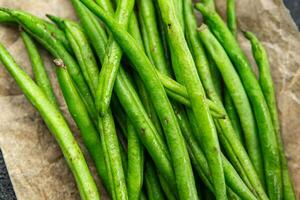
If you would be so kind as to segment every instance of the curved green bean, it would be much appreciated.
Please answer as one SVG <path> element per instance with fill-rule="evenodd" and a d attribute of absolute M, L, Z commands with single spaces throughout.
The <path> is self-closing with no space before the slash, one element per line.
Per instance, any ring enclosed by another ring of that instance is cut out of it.
<path fill-rule="evenodd" d="M 62 115 L 56 107 L 49 101 L 47 96 L 44 93 L 24 71 L 19 67 L 5 48 L 1 43 L 0 46 L 0 59 L 4 66 L 15 80 L 24 93 L 28 99 L 35 107 L 39 112 L 53 135 L 57 141 L 75 178 L 77 186 L 79 189 L 82 199 L 87 200 L 99 200 L 100 198 L 98 190 L 96 185 L 86 163 L 83 155 L 74 137 Z"/>
<path fill-rule="evenodd" d="M 101 116 L 105 113 L 109 106 L 114 84 L 118 71 L 123 52 L 122 51 L 118 44 L 114 39 L 112 35 L 111 35 L 108 41 L 108 47 L 106 55 L 102 64 L 102 68 L 100 72 L 99 77 L 96 98 L 96 106 Z M 125 28 L 127 28 L 134 4 L 134 0 L 124 0 L 119 2 L 115 15 L 115 19 L 121 25 Z"/>
<path fill-rule="evenodd" d="M 0 10 L 6 11 L 10 14 L 21 24 L 23 28 L 39 41 L 42 45 L 43 44 L 52 55 L 57 58 L 61 58 L 64 62 L 69 72 L 85 103 L 90 115 L 92 119 L 96 121 L 97 117 L 97 113 L 95 109 L 94 101 L 91 94 L 89 89 L 81 73 L 78 65 L 71 55 L 67 51 L 59 38 L 57 34 L 57 28 L 53 24 L 47 23 L 34 16 L 24 12 L 15 10 L 11 10 L 0 8 Z"/>
<path fill-rule="evenodd" d="M 226 51 L 237 70 L 240 76 L 252 106 L 257 121 L 260 143 L 263 156 L 265 177 L 268 194 L 271 199 L 280 199 L 282 195 L 282 182 L 280 160 L 279 152 L 275 134 L 269 110 L 261 89 L 249 62 L 236 40 L 220 17 L 216 12 L 201 4 L 196 4 L 197 9 L 199 9 L 204 17 L 207 23 Z"/>
<path fill-rule="evenodd" d="M 22 38 L 28 53 L 31 63 L 35 80 L 37 84 L 44 92 L 49 99 L 49 101 L 53 103 L 53 105 L 57 106 L 58 107 L 56 98 L 53 91 L 51 84 L 42 59 L 33 41 L 30 37 L 26 32 L 21 32 L 21 36 Z"/>
<path fill-rule="evenodd" d="M 246 32 L 245 35 L 251 43 L 252 47 L 252 51 L 258 67 L 259 69 L 259 83 L 265 98 L 269 109 L 275 131 L 281 159 L 281 166 L 283 182 L 283 199 L 292 199 L 290 200 L 296 199 L 295 192 L 294 193 L 292 182 L 289 173 L 286 159 L 284 154 L 284 150 L 283 143 L 281 137 L 280 130 L 280 126 L 277 108 L 274 84 L 271 76 L 270 67 L 266 51 L 263 46 L 259 41 L 254 34 L 250 32 Z"/>

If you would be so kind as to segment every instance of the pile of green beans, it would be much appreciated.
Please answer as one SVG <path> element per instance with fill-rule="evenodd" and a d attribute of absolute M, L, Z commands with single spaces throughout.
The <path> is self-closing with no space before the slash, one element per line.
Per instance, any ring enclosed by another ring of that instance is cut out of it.
<path fill-rule="evenodd" d="M 253 55 L 260 72 L 257 79 L 250 64 L 236 39 L 238 32 L 234 0 L 227 0 L 227 25 L 217 12 L 213 0 L 204 0 L 194 6 L 192 0 L 70 0 L 79 18 L 78 22 L 45 13 L 51 22 L 19 10 L 0 8 L 0 23 L 20 25 L 19 29 L 31 62 L 34 80 L 29 77 L 17 64 L 2 44 L 0 44 L 0 59 L 3 65 L 15 80 L 27 98 L 39 112 L 58 143 L 74 176 L 81 198 L 85 200 L 95 200 L 101 198 L 96 184 L 78 144 L 63 117 L 46 69 L 35 44 L 36 41 L 52 55 L 58 83 L 68 109 L 81 135 L 84 145 L 92 159 L 98 175 L 105 187 L 110 198 L 116 200 L 199 199 L 292 200 L 296 199 L 289 173 L 280 132 L 280 123 L 276 104 L 275 91 L 266 50 L 256 36 L 250 32 L 243 33 L 251 43 Z M 203 24 L 198 28 L 194 8 L 198 9 L 203 16 Z"/>

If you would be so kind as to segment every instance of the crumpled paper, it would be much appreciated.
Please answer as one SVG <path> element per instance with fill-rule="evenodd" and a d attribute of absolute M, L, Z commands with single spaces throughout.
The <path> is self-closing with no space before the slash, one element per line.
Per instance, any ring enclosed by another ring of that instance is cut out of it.
<path fill-rule="evenodd" d="M 43 199 L 56 200 L 69 200 L 80 199 L 72 176 L 57 144 L 47 129 L 39 115 L 25 98 L 16 84 L 4 69 L 0 66 L 0 144 L 15 191 L 18 199 L 24 199 L 39 200 Z M 297 28 L 281 0 L 238 0 L 237 5 L 238 22 L 240 30 L 248 30 L 254 32 L 263 43 L 268 52 L 272 69 L 272 73 L 276 86 L 283 138 L 288 162 L 297 196 L 300 200 L 300 122 L 300 34 Z M 54 14 L 63 17 L 75 19 L 74 11 L 69 0 L 18 0 L 14 1 L 0 0 L 0 6 L 25 10 L 44 18 L 46 13 Z M 15 27 L 0 25 L 0 40 L 8 49 L 23 68 L 31 75 L 31 67 L 23 44 Z M 45 51 L 41 50 L 46 66 L 56 90 L 56 94 L 61 96 L 59 91 L 50 56 Z M 241 45 L 253 63 L 249 42 L 239 34 Z M 226 8 L 224 0 L 217 0 L 217 8 L 224 17 Z M 78 133 L 71 118 L 66 113 L 70 125 L 77 137 Z M 64 102 L 60 99 L 62 110 L 66 110 Z M 97 178 L 98 188 L 102 188 L 100 181 Z M 103 198 L 107 196 L 102 192 Z M 87 153 L 83 146 L 83 151 Z M 93 166 L 91 171 L 95 171 Z"/>

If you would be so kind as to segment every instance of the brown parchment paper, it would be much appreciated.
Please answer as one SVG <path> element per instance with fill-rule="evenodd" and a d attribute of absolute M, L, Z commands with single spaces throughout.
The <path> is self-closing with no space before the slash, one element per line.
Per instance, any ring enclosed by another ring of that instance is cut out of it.
<path fill-rule="evenodd" d="M 13 80 L 1 66 L 0 68 L 0 144 L 17 197 L 21 200 L 25 199 L 36 200 L 46 199 L 53 200 L 67 200 L 80 199 L 72 176 L 55 141 L 43 123 L 39 115 L 25 98 Z M 267 49 L 270 59 L 273 77 L 276 84 L 277 95 L 281 120 L 282 131 L 288 163 L 297 193 L 298 199 L 300 199 L 300 101 L 300 34 L 281 0 L 237 0 L 238 21 L 240 29 L 253 31 L 263 43 Z M 75 19 L 74 12 L 69 0 L 0 0 L 0 6 L 20 9 L 28 11 L 43 18 L 46 12 L 64 17 Z M 0 25 L 0 40 L 9 50 L 22 67 L 31 74 L 30 64 L 23 44 L 15 27 L 4 26 Z M 57 83 L 52 69 L 51 58 L 43 49 L 42 53 L 57 94 L 61 96 L 57 88 Z M 249 44 L 243 37 L 239 35 L 240 42 L 252 61 Z M 218 9 L 224 17 L 225 9 L 225 0 L 217 0 Z M 69 120 L 76 136 L 77 132 L 73 122 Z M 62 109 L 66 110 L 64 103 L 61 99 Z M 102 184 L 98 181 L 100 189 Z"/>

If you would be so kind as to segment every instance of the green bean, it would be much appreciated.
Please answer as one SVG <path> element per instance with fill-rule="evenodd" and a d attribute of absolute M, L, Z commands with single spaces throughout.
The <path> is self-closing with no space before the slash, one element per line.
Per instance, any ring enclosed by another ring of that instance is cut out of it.
<path fill-rule="evenodd" d="M 134 89 L 123 70 L 120 68 L 116 81 L 114 88 L 115 92 L 118 97 L 123 108 L 135 127 L 139 137 L 150 154 L 154 162 L 166 179 L 170 184 L 172 188 L 175 188 L 175 182 L 174 173 L 170 162 L 169 153 L 165 146 L 163 142 L 159 140 L 159 137 L 151 121 L 148 117 Z M 90 40 L 94 41 L 99 39 L 102 37 L 97 37 L 98 33 L 94 30 L 90 28 L 89 24 L 85 23 L 85 29 L 93 32 L 93 34 L 90 34 Z M 80 11 L 79 9 L 83 6 L 79 1 L 73 0 L 72 2 L 75 8 Z M 99 48 L 97 54 L 102 62 L 103 58 L 104 59 L 105 51 Z M 81 15 L 85 13 L 78 12 Z M 96 41 L 91 44 L 95 45 Z M 81 17 L 82 20 L 86 18 Z M 107 41 L 101 41 L 105 43 Z M 102 51 L 104 54 L 101 54 Z"/>
<path fill-rule="evenodd" d="M 176 118 L 163 87 L 155 71 L 153 66 L 145 54 L 143 50 L 131 36 L 106 12 L 90 0 L 83 0 L 82 2 L 103 21 L 113 34 L 115 39 L 123 49 L 127 56 L 134 65 L 135 69 L 139 74 L 144 83 L 147 90 L 148 91 L 161 122 L 165 133 L 169 149 L 173 149 L 170 152 L 173 163 L 175 174 L 177 187 L 179 195 L 184 199 L 197 198 L 196 190 L 189 158 L 184 141 L 181 135 L 179 126 L 176 120 Z"/>
<path fill-rule="evenodd" d="M 259 83 L 267 103 L 270 113 L 275 131 L 281 159 L 281 166 L 283 182 L 283 199 L 296 199 L 291 179 L 290 178 L 286 159 L 284 153 L 284 149 L 281 137 L 280 130 L 280 126 L 277 108 L 274 84 L 271 76 L 270 67 L 266 51 L 263 46 L 259 41 L 254 34 L 250 32 L 246 32 L 245 35 L 251 43 L 252 47 L 252 51 L 258 67 L 259 69 Z"/>
<path fill-rule="evenodd" d="M 16 21 L 11 15 L 6 12 L 2 11 L 0 11 L 0 23 L 15 23 Z"/>
<path fill-rule="evenodd" d="M 227 88 L 224 95 L 224 105 L 229 118 L 234 129 L 237 137 L 242 144 L 244 143 L 243 140 L 242 132 L 239 117 L 238 119 L 238 115 L 232 99 L 231 98 L 230 94 L 228 93 Z"/>
<path fill-rule="evenodd" d="M 57 141 L 75 178 L 77 186 L 80 192 L 81 198 L 87 200 L 92 200 L 100 199 L 99 193 L 97 189 L 96 185 L 86 163 L 83 155 L 74 137 L 62 115 L 56 107 L 49 101 L 47 96 L 44 93 L 24 71 L 19 67 L 5 48 L 1 43 L 0 46 L 0 59 L 4 66 L 15 80 L 28 99 L 35 107 L 39 112 L 53 135 Z"/>
<path fill-rule="evenodd" d="M 128 121 L 127 129 L 128 139 L 128 168 L 127 179 L 128 197 L 129 199 L 136 200 L 140 199 L 143 182 L 144 160 L 144 153 L 142 144 L 140 142 L 136 132 L 132 124 Z"/>
<path fill-rule="evenodd" d="M 126 184 L 125 177 L 122 165 L 122 161 L 120 153 L 120 146 L 118 142 L 118 139 L 116 134 L 115 127 L 111 111 L 110 112 L 110 108 L 107 113 L 103 116 L 99 118 L 98 126 L 101 134 L 102 147 L 104 152 L 104 156 L 110 182 L 110 187 L 112 191 L 112 199 L 128 199 Z"/>
<path fill-rule="evenodd" d="M 195 120 L 193 113 L 188 112 L 188 118 L 190 122 L 190 126 L 186 126 L 183 132 L 186 141 L 189 145 L 190 150 L 190 154 L 194 163 L 194 167 L 196 164 L 201 169 L 196 169 L 199 175 L 206 185 L 206 186 L 210 188 L 213 193 L 215 188 L 213 188 L 211 179 L 210 170 L 207 163 L 205 156 L 201 149 L 198 145 L 194 136 L 193 133 L 201 131 Z M 231 188 L 234 192 L 244 199 L 257 199 L 248 188 L 228 160 L 222 154 L 222 162 L 224 170 L 226 181 L 227 186 Z M 182 118 L 180 120 L 186 120 L 188 119 Z"/>
<path fill-rule="evenodd" d="M 250 117 L 252 113 L 249 103 L 247 95 L 244 89 L 240 79 L 226 54 L 224 50 L 217 40 L 205 25 L 202 25 L 199 30 L 199 36 L 210 54 L 214 59 L 223 77 L 225 83 L 236 106 L 240 111 L 248 114 L 245 119 L 249 126 L 251 119 Z M 246 157 L 240 159 L 242 166 L 247 174 L 252 186 L 256 191 L 261 198 L 265 198 L 264 191 L 255 171 L 251 163 L 246 156 Z M 252 136 L 247 142 L 255 147 L 247 150 L 257 151 L 258 145 L 253 145 L 255 141 L 253 138 L 255 136 L 249 135 Z M 231 146 L 236 145 L 242 146 L 241 145 L 237 138 L 235 142 L 230 141 L 234 138 L 228 140 L 231 144 Z M 235 151 L 236 154 L 239 153 L 239 156 L 246 155 L 244 152 L 239 151 Z M 245 137 L 249 137 L 245 133 Z M 226 127 L 231 129 L 233 127 Z M 225 136 L 228 137 L 228 135 Z"/>
<path fill-rule="evenodd" d="M 231 66 L 231 72 L 227 71 L 224 68 L 226 67 L 224 63 L 226 60 L 226 54 L 221 54 L 218 50 L 218 54 L 212 52 L 217 50 L 215 46 L 217 46 L 207 42 L 207 38 L 203 36 L 204 33 L 200 32 L 200 38 L 202 42 L 205 46 L 210 55 L 213 59 L 218 68 L 222 75 L 226 85 L 231 84 L 231 88 L 226 88 L 230 89 L 230 94 L 233 95 L 235 102 L 234 102 L 238 110 L 241 120 L 247 143 L 246 142 L 247 151 L 250 156 L 252 162 L 255 167 L 256 172 L 260 174 L 259 178 L 264 176 L 259 172 L 262 172 L 262 163 L 260 155 L 260 149 L 256 133 L 256 126 L 254 118 L 249 101 L 247 95 L 244 90 L 243 86 L 238 76 L 235 72 L 230 62 L 231 61 L 227 62 L 227 65 Z M 207 63 L 204 63 L 203 60 L 204 53 L 199 51 L 204 47 L 201 48 L 193 47 L 195 53 L 198 51 L 196 58 L 200 60 L 196 63 L 200 63 L 198 69 L 201 78 L 205 86 L 208 96 L 221 106 L 222 106 L 222 103 L 215 91 L 212 83 L 211 82 L 212 79 L 208 78 L 209 76 L 209 70 L 207 70 Z M 231 123 L 229 120 L 222 122 L 221 128 L 231 132 L 226 132 L 226 137 L 231 143 L 236 142 L 240 143 L 236 138 L 236 133 L 235 133 Z M 219 59 L 220 55 L 224 55 L 225 60 L 223 63 L 223 59 Z M 239 153 L 241 156 L 241 152 L 234 150 L 235 153 Z M 247 167 L 247 164 L 243 164 L 242 166 Z M 230 126 L 229 129 L 225 127 L 226 126 Z M 240 159 L 242 163 L 244 159 Z M 237 75 L 230 75 L 233 73 Z M 207 46 L 210 45 L 211 49 Z M 222 50 L 220 46 L 219 50 Z M 227 138 L 231 136 L 231 139 Z M 192 26 L 195 27 L 195 25 Z"/>
<path fill-rule="evenodd" d="M 226 110 L 234 128 L 240 141 L 244 141 L 242 139 L 242 134 L 240 122 L 238 117 L 236 109 L 234 106 L 233 100 L 231 98 L 229 93 L 227 89 L 225 87 L 224 96 L 224 103 Z M 235 0 L 227 0 L 227 25 L 231 32 L 236 38 L 237 35 L 237 23 L 235 9 Z"/>
<path fill-rule="evenodd" d="M 160 186 L 160 182 L 159 181 L 153 165 L 152 162 L 153 161 L 147 160 L 146 164 L 145 165 L 145 182 L 144 182 L 147 192 L 147 198 L 150 200 L 165 200 L 163 192 Z"/>
<path fill-rule="evenodd" d="M 69 42 L 68 41 L 63 32 L 54 25 L 45 20 L 41 19 L 37 19 L 44 24 L 45 28 L 46 29 L 52 32 L 53 37 L 54 37 L 61 41 L 61 42 L 68 51 L 70 53 L 72 53 Z M 11 15 L 10 11 L 12 10 L 5 8 L 0 8 L 1 9 L 3 9 L 0 12 L 0 23 L 10 23 L 15 24 L 20 23 L 15 16 Z M 28 13 L 23 12 L 23 14 L 25 14 L 32 17 L 36 19 L 38 18 Z M 21 12 L 20 10 L 19 12 Z"/>
<path fill-rule="evenodd" d="M 112 116 L 109 112 L 108 114 L 98 119 L 98 125 L 102 140 L 101 140 L 104 153 L 105 164 L 108 174 L 109 187 L 111 195 L 114 199 L 127 199 L 127 191 L 125 182 L 125 178 L 123 166 L 127 168 L 127 164 L 123 163 L 124 157 L 123 153 L 120 149 L 122 148 L 118 142 L 113 120 Z M 60 24 L 61 28 L 63 28 L 70 42 L 76 57 L 79 61 L 80 66 L 84 75 L 85 79 L 95 95 L 96 91 L 97 83 L 97 75 L 99 71 L 97 67 L 95 59 L 92 51 L 79 25 L 69 20 L 63 20 L 52 16 L 48 16 Z"/>
<path fill-rule="evenodd" d="M 159 181 L 163 191 L 164 191 L 164 193 L 166 197 L 166 199 L 171 200 L 175 200 L 177 199 L 175 194 L 174 194 L 175 192 L 171 190 L 170 186 L 169 188 L 169 183 L 165 180 L 161 174 L 160 175 L 158 171 L 158 173 Z"/>
<path fill-rule="evenodd" d="M 261 148 L 263 156 L 265 177 L 267 189 L 270 199 L 280 199 L 282 195 L 282 185 L 280 165 L 280 158 L 278 150 L 278 146 L 269 110 L 261 89 L 249 62 L 232 34 L 220 17 L 216 12 L 200 4 L 196 4 L 198 10 L 199 9 L 213 32 L 220 42 L 230 58 L 239 74 L 253 108 L 257 123 Z"/>
<path fill-rule="evenodd" d="M 93 53 L 81 26 L 75 22 L 70 20 L 64 19 L 51 15 L 47 15 L 47 17 L 57 24 L 65 33 L 67 38 L 69 41 L 73 51 L 77 60 L 82 73 L 85 79 L 94 98 L 95 98 L 96 94 L 96 89 L 98 81 L 98 77 L 97 75 L 99 72 L 96 61 L 94 57 Z"/>
<path fill-rule="evenodd" d="M 36 84 L 40 87 L 49 99 L 49 101 L 53 103 L 53 105 L 57 106 L 58 107 L 56 98 L 53 91 L 51 84 L 42 59 L 39 53 L 37 48 L 32 40 L 28 34 L 24 32 L 21 32 L 21 36 L 22 38 L 28 53 L 31 63 Z"/>
<path fill-rule="evenodd" d="M 69 41 L 73 51 L 77 60 L 82 73 L 85 79 L 94 98 L 95 98 L 96 94 L 96 89 L 98 81 L 98 79 L 97 75 L 99 72 L 96 61 L 93 55 L 93 53 L 81 26 L 75 22 L 70 20 L 64 19 L 51 15 L 45 15 L 59 26 L 65 33 L 66 36 Z"/>
<path fill-rule="evenodd" d="M 102 68 L 99 77 L 97 92 L 96 99 L 96 106 L 101 116 L 105 113 L 109 106 L 114 83 L 118 72 L 122 55 L 122 51 L 118 44 L 114 39 L 112 35 L 111 35 L 108 41 L 108 47 L 107 51 L 106 56 L 102 65 Z M 119 2 L 115 15 L 115 19 L 121 25 L 125 28 L 128 26 L 129 21 L 134 5 L 134 0 L 124 0 Z"/>
<path fill-rule="evenodd" d="M 235 0 L 227 0 L 227 25 L 230 30 L 235 37 L 236 37 L 237 33 L 237 23 L 236 19 L 235 4 Z"/>
<path fill-rule="evenodd" d="M 184 83 L 187 89 L 192 108 L 198 123 L 203 128 L 203 132 L 197 138 L 205 151 L 207 160 L 212 171 L 214 187 L 216 188 L 216 193 L 217 199 L 226 199 L 226 189 L 219 146 L 217 135 L 213 120 L 209 112 L 208 107 L 205 101 L 206 97 L 205 96 L 204 91 L 196 70 L 195 64 L 184 37 L 184 34 L 176 18 L 171 2 L 158 0 L 158 4 L 160 8 L 163 21 L 167 27 L 167 31 L 172 58 L 175 61 L 173 66 L 175 69 L 175 74 L 181 74 Z"/>
<path fill-rule="evenodd" d="M 124 171 L 122 163 L 122 158 L 120 147 L 116 133 L 114 123 L 111 112 L 110 110 L 106 115 L 98 119 L 98 125 L 102 140 L 102 147 L 104 151 L 104 156 L 106 167 L 108 174 L 110 185 L 110 191 L 113 199 L 127 199 L 127 192 Z M 65 27 L 65 31 L 68 38 L 69 39 L 74 52 L 78 60 L 85 78 L 85 79 L 90 87 L 93 94 L 96 94 L 97 81 L 98 79 L 97 75 L 99 71 L 97 67 L 95 59 L 92 51 L 82 31 L 80 26 L 75 23 L 71 21 L 63 20 L 63 24 Z"/>
<path fill-rule="evenodd" d="M 178 20 L 183 31 L 184 31 L 185 27 L 184 19 L 183 10 L 183 0 L 172 0 L 174 5 L 174 9 Z"/>
<path fill-rule="evenodd" d="M 44 45 L 47 49 L 54 57 L 62 59 L 67 67 L 68 71 L 77 87 L 85 103 L 91 117 L 96 121 L 97 117 L 97 113 L 95 111 L 94 107 L 95 107 L 93 99 L 88 87 L 84 79 L 76 62 L 64 47 L 60 39 L 57 34 L 57 28 L 53 24 L 47 23 L 40 19 L 27 13 L 15 10 L 11 10 L 0 8 L 0 10 L 5 11 L 10 14 L 21 24 L 24 29 L 37 39 L 37 41 Z"/>
<path fill-rule="evenodd" d="M 204 48 L 202 47 L 201 49 L 199 48 L 201 52 L 203 51 L 204 53 L 203 54 L 207 56 L 207 58 L 203 61 L 201 62 L 205 62 L 203 64 L 207 63 L 207 59 L 209 64 L 209 69 L 211 76 L 211 78 L 213 82 L 214 88 L 220 100 L 221 99 L 222 101 L 223 85 L 223 81 L 220 73 L 217 67 L 212 58 L 208 55 L 202 50 Z M 197 66 L 197 62 L 196 63 L 197 69 L 201 66 Z M 195 30 L 196 29 L 193 29 L 193 33 Z M 198 73 L 200 73 L 199 71 L 198 69 Z M 202 46 L 201 42 L 200 45 Z M 207 90 L 206 87 L 205 89 Z M 199 40 L 199 38 L 197 39 Z M 199 43 L 199 41 L 197 42 Z M 208 96 L 210 96 L 209 94 Z"/>

